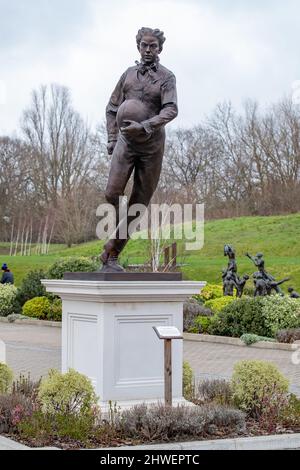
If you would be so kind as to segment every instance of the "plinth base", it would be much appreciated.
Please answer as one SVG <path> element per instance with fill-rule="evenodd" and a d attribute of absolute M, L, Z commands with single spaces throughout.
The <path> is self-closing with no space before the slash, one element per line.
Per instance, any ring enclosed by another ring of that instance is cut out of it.
<path fill-rule="evenodd" d="M 151 403 L 164 402 L 164 342 L 158 338 L 152 326 L 175 326 L 182 333 L 183 321 L 183 303 L 185 299 L 200 292 L 205 283 L 179 280 L 170 280 L 170 276 L 180 276 L 180 273 L 79 273 L 72 273 L 73 279 L 55 280 L 42 280 L 48 291 L 62 297 L 63 312 L 62 317 L 62 371 L 67 372 L 71 367 L 89 377 L 99 398 L 99 402 L 105 409 L 109 409 L 109 402 L 120 404 L 124 407 L 145 402 Z M 172 342 L 172 381 L 173 403 L 184 403 L 182 389 L 183 341 L 179 339 Z M 82 275 L 86 280 L 78 279 Z M 144 276 L 151 279 L 143 280 Z"/>

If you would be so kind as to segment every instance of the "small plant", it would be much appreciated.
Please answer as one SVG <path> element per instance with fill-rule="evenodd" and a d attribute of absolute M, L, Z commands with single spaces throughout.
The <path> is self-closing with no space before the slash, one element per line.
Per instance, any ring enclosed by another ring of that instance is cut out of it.
<path fill-rule="evenodd" d="M 230 382 L 223 379 L 215 379 L 211 380 L 204 380 L 199 383 L 197 389 L 196 397 L 196 402 L 214 402 L 218 404 L 224 405 L 228 405 L 232 404 L 232 390 Z"/>
<path fill-rule="evenodd" d="M 192 326 L 190 327 L 188 331 L 191 333 L 193 333 L 204 334 L 208 332 L 211 321 L 211 318 L 206 316 L 197 316 L 194 320 Z"/>
<path fill-rule="evenodd" d="M 58 299 L 54 299 L 52 303 L 51 302 L 50 310 L 47 316 L 48 321 L 49 320 L 56 321 L 61 321 L 62 319 L 62 303 L 61 299 L 57 298 Z"/>
<path fill-rule="evenodd" d="M 67 258 L 61 259 L 55 262 L 48 270 L 47 277 L 51 279 L 62 279 L 65 272 L 90 272 L 95 271 L 99 268 L 97 261 L 86 257 L 71 257 Z"/>
<path fill-rule="evenodd" d="M 278 342 L 285 343 L 292 343 L 300 340 L 300 328 L 289 328 L 291 329 L 287 329 L 279 330 L 276 334 L 276 339 Z"/>
<path fill-rule="evenodd" d="M 15 312 L 16 307 L 16 303 L 17 289 L 14 285 L 8 284 L 0 284 L 0 316 L 1 316 L 5 317 Z"/>
<path fill-rule="evenodd" d="M 236 363 L 233 374 L 231 384 L 233 392 L 233 399 L 236 405 L 242 410 L 246 412 L 251 416 L 258 419 L 271 413 L 271 409 L 277 408 L 277 414 L 281 411 L 285 400 L 287 396 L 289 383 L 287 379 L 278 371 L 277 367 L 270 363 L 262 361 L 249 360 L 246 360 Z"/>
<path fill-rule="evenodd" d="M 51 310 L 51 304 L 50 300 L 46 297 L 36 297 L 32 299 L 27 301 L 24 305 L 22 311 L 25 316 L 31 317 L 39 319 L 45 319 L 49 314 Z"/>
<path fill-rule="evenodd" d="M 36 297 L 43 297 L 47 296 L 46 289 L 41 283 L 41 279 L 46 279 L 46 273 L 42 270 L 34 270 L 36 271 L 31 271 L 24 277 L 20 286 L 17 291 L 16 301 L 17 301 L 21 308 L 25 302 Z"/>
<path fill-rule="evenodd" d="M 260 341 L 272 342 L 276 341 L 272 338 L 270 338 L 248 333 L 250 334 L 244 334 L 239 338 L 247 345 L 251 345 L 256 343 Z"/>
<path fill-rule="evenodd" d="M 187 438 L 204 436 L 210 434 L 218 433 L 220 429 L 225 429 L 234 432 L 242 432 L 245 428 L 245 417 L 243 413 L 235 409 L 214 405 L 206 405 L 191 407 L 182 406 L 174 407 L 165 407 L 162 405 L 155 405 L 147 407 L 146 405 L 140 405 L 124 411 L 117 421 L 116 428 L 121 432 L 124 437 L 138 439 L 145 441 L 167 441 L 173 439 Z"/>
<path fill-rule="evenodd" d="M 53 414 L 59 413 L 64 414 L 71 414 L 73 413 L 77 415 L 90 413 L 92 409 L 97 403 L 97 398 L 90 380 L 84 375 L 72 369 L 70 369 L 67 373 L 63 374 L 54 369 L 49 371 L 48 377 L 42 379 L 38 392 L 38 399 L 41 404 L 41 408 L 44 413 Z"/>
<path fill-rule="evenodd" d="M 11 394 L 0 395 L 0 433 L 6 433 L 15 431 L 18 425 L 25 417 L 30 416 L 33 412 L 34 408 L 34 404 L 31 398 L 29 398 L 20 393 L 9 393 Z"/>
<path fill-rule="evenodd" d="M 8 392 L 12 384 L 13 380 L 13 373 L 11 369 L 4 363 L 0 362 L 0 394 L 4 394 Z"/>
<path fill-rule="evenodd" d="M 204 302 L 218 298 L 223 297 L 223 289 L 222 285 L 208 284 L 203 288 L 202 288 L 200 296 L 200 299 Z"/>
<path fill-rule="evenodd" d="M 224 296 L 222 297 L 221 297 L 206 301 L 204 305 L 205 305 L 205 307 L 210 309 L 214 314 L 216 314 L 222 311 L 226 306 L 230 304 L 236 300 L 234 297 L 230 296 Z"/>
<path fill-rule="evenodd" d="M 183 395 L 187 400 L 191 399 L 192 395 L 193 395 L 194 383 L 194 376 L 193 371 L 191 367 L 188 362 L 184 361 L 183 364 Z"/>
<path fill-rule="evenodd" d="M 185 301 L 183 307 L 183 330 L 187 332 L 190 328 L 194 326 L 194 322 L 197 317 L 200 316 L 210 316 L 212 315 L 212 311 L 201 304 L 198 303 L 196 299 L 190 298 Z"/>
<path fill-rule="evenodd" d="M 299 427 L 300 425 L 300 399 L 295 395 L 294 394 L 290 394 L 289 399 L 287 405 L 282 412 L 281 416 L 280 417 L 280 421 L 284 426 L 295 427 Z"/>

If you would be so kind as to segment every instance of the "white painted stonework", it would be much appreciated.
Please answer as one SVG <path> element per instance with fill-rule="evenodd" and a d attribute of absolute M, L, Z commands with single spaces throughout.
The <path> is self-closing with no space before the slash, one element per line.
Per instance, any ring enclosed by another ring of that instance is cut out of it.
<path fill-rule="evenodd" d="M 100 404 L 106 408 L 109 401 L 117 402 L 121 406 L 131 406 L 136 403 L 164 401 L 164 355 L 163 340 L 159 340 L 152 326 L 176 326 L 182 333 L 183 313 L 183 303 L 186 298 L 199 293 L 205 282 L 175 281 L 86 281 L 64 280 L 43 280 L 48 292 L 61 296 L 63 303 L 62 336 L 62 372 L 72 368 L 88 376 L 91 380 L 100 399 Z M 182 340 L 172 340 L 173 403 L 182 402 L 182 379 L 183 345 Z"/>

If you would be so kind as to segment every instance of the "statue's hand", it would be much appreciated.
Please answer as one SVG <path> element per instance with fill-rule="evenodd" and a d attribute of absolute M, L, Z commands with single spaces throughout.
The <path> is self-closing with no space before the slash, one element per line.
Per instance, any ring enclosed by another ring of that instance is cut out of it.
<path fill-rule="evenodd" d="M 124 120 L 124 122 L 125 126 L 120 129 L 122 134 L 126 137 L 131 138 L 139 137 L 140 136 L 144 134 L 145 134 L 145 130 L 143 126 L 139 123 L 131 120 Z"/>
<path fill-rule="evenodd" d="M 114 149 L 116 144 L 116 141 L 110 141 L 112 142 L 108 142 L 107 147 L 107 151 L 109 155 L 112 155 Z"/>

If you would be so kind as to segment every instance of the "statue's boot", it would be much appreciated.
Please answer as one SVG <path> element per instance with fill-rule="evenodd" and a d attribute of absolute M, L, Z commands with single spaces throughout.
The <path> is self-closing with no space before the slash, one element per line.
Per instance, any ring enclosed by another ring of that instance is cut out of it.
<path fill-rule="evenodd" d="M 110 273 L 119 272 L 124 272 L 124 270 L 118 263 L 118 255 L 115 253 L 110 253 L 105 250 L 104 250 L 102 254 L 100 256 L 100 260 L 101 260 L 103 264 L 102 269 L 100 269 L 100 272 L 106 272 Z"/>

